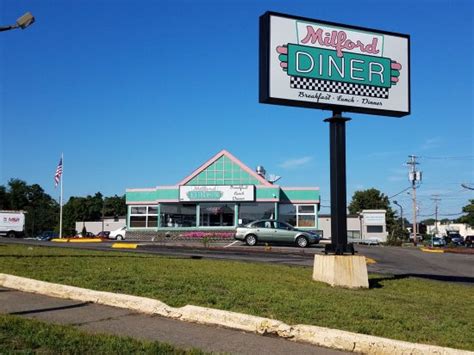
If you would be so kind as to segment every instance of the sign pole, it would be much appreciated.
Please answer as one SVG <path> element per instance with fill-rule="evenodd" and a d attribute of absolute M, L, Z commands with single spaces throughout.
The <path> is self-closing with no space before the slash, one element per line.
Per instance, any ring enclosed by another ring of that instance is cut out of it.
<path fill-rule="evenodd" d="M 353 244 L 348 244 L 347 233 L 347 218 L 346 205 L 347 201 L 346 194 L 346 153 L 345 130 L 345 123 L 351 119 L 342 117 L 341 111 L 333 110 L 333 116 L 324 120 L 329 123 L 330 143 L 330 169 L 331 221 L 331 244 L 326 245 L 325 250 L 325 254 L 332 253 L 339 255 L 346 253 L 354 254 Z"/>

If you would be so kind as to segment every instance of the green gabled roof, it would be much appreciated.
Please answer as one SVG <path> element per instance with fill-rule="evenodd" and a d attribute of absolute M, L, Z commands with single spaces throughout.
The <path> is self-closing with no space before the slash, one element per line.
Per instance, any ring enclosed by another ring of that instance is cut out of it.
<path fill-rule="evenodd" d="M 242 163 L 228 152 L 223 150 L 204 164 L 179 184 L 180 185 L 262 185 L 269 186 L 268 182 Z"/>

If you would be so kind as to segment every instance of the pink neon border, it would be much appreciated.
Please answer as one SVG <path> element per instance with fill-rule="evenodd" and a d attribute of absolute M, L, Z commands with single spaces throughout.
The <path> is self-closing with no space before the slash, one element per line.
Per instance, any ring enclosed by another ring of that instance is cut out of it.
<path fill-rule="evenodd" d="M 241 167 L 245 171 L 258 180 L 265 186 L 273 187 L 273 185 L 254 172 L 235 157 L 230 153 L 224 149 L 222 150 L 202 165 L 190 175 L 176 185 L 184 185 L 204 170 L 215 161 L 223 155 L 227 156 L 229 159 Z"/>

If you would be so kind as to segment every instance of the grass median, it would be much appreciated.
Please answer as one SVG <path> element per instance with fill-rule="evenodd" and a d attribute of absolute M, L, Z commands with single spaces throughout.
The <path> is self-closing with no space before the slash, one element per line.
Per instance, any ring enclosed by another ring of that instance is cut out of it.
<path fill-rule="evenodd" d="M 8 315 L 0 315 L 0 354 L 7 354 L 15 353 L 30 354 L 135 354 L 165 354 L 200 355 L 205 353 L 199 350 L 183 350 L 164 343 L 156 342 L 141 341 L 128 337 L 123 337 L 101 334 L 89 334 L 71 326 L 55 325 L 35 320 Z"/>
<path fill-rule="evenodd" d="M 99 290 L 136 295 L 158 299 L 174 307 L 190 304 L 244 313 L 277 319 L 290 324 L 309 324 L 402 340 L 470 350 L 474 350 L 474 339 L 471 334 L 474 327 L 474 287 L 467 285 L 410 278 L 398 278 L 371 276 L 369 290 L 353 290 L 333 288 L 325 284 L 312 281 L 310 268 L 266 264 L 164 257 L 151 255 L 116 252 L 99 252 L 47 247 L 0 245 L 0 272 L 47 281 Z"/>

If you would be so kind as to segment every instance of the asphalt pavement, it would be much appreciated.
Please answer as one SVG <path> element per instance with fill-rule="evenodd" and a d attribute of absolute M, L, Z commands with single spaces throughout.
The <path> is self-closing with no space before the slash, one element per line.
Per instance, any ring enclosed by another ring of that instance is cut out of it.
<path fill-rule="evenodd" d="M 374 259 L 375 263 L 367 265 L 369 273 L 388 275 L 394 275 L 398 277 L 417 277 L 441 281 L 458 282 L 474 286 L 474 254 L 432 253 L 422 252 L 419 248 L 411 247 L 400 247 L 355 245 L 356 253 Z M 231 241 L 213 243 L 206 249 L 200 241 L 173 241 L 150 243 L 140 241 L 138 249 L 120 249 L 121 252 L 146 253 L 183 258 L 199 258 L 229 260 L 245 262 L 257 262 L 312 267 L 315 254 L 324 254 L 324 249 L 322 245 L 308 247 L 303 249 L 291 246 L 280 246 L 274 245 L 267 247 L 262 245 L 250 247 L 240 242 Z M 113 242 L 109 241 L 98 243 L 64 243 L 44 242 L 33 240 L 0 238 L 0 243 L 38 245 L 114 252 L 117 249 L 112 249 Z"/>
<path fill-rule="evenodd" d="M 133 337 L 144 340 L 165 342 L 184 349 L 197 348 L 204 351 L 234 354 L 323 354 L 331 355 L 347 353 L 303 343 L 299 343 L 276 337 L 263 336 L 251 333 L 187 322 L 133 312 L 123 309 L 100 305 L 56 298 L 13 290 L 5 288 L 0 288 L 0 313 L 11 314 L 53 323 L 74 326 L 84 331 L 95 334 L 99 333 Z"/>

